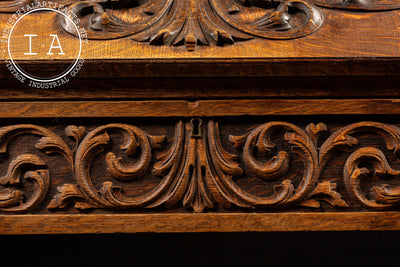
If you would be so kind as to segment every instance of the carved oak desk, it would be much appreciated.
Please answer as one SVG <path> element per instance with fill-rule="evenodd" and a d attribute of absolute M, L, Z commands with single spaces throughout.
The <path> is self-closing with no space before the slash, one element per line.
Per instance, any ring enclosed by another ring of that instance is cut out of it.
<path fill-rule="evenodd" d="M 85 60 L 78 73 L 62 86 L 51 85 L 43 89 L 41 83 L 21 83 L 9 60 L 1 65 L 0 124 L 0 234 L 152 232 L 358 230 L 400 230 L 400 127 L 399 77 L 400 35 L 400 0 L 189 0 L 93 1 L 61 0 L 72 12 L 69 17 L 51 11 L 31 12 L 12 33 L 4 30 L 2 38 L 6 38 L 2 60 L 6 60 L 13 50 L 14 64 L 37 77 L 56 73 L 75 60 L 76 54 L 70 53 L 79 39 L 87 39 L 79 56 Z M 7 28 L 16 12 L 32 2 L 28 0 L 0 1 L 0 18 L 2 29 Z M 60 46 L 51 43 L 49 54 L 35 53 L 41 49 L 34 41 L 51 36 Z M 62 48 L 64 52 L 51 59 L 47 55 Z M 78 33 L 72 15 L 84 31 Z M 26 49 L 30 40 L 29 53 L 15 53 Z M 28 28 L 31 36 L 23 34 Z"/>

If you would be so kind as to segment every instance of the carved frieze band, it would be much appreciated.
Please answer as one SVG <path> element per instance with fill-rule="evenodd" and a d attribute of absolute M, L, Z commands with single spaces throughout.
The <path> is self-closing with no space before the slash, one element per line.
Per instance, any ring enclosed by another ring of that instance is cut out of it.
<path fill-rule="evenodd" d="M 375 11 L 396 9 L 400 8 L 400 0 L 241 0 L 142 0 L 138 1 L 120 0 L 91 1 L 81 0 L 60 0 L 58 4 L 69 5 L 72 12 L 79 17 L 81 25 L 87 30 L 89 39 L 111 39 L 130 36 L 134 41 L 147 42 L 153 45 L 185 45 L 189 51 L 193 51 L 197 45 L 219 45 L 232 44 L 238 41 L 248 40 L 256 37 L 274 39 L 289 39 L 302 37 L 311 34 L 321 26 L 323 21 L 323 11 L 315 5 L 334 8 Z M 16 0 L 12 1 L 0 1 L 0 12 L 9 12 L 31 3 L 33 0 Z M 61 15 L 59 19 L 62 27 L 71 34 L 76 35 L 75 26 L 72 22 Z"/>
<path fill-rule="evenodd" d="M 310 124 L 304 129 L 287 122 L 268 122 L 252 129 L 240 136 L 229 135 L 231 147 L 236 153 L 228 152 L 222 145 L 218 123 L 212 120 L 202 122 L 199 118 L 187 122 L 180 121 L 176 124 L 173 140 L 167 141 L 165 136 L 152 135 L 137 127 L 125 124 L 111 124 L 98 127 L 88 132 L 85 127 L 69 126 L 65 128 L 65 136 L 40 126 L 23 124 L 0 128 L 0 154 L 4 165 L 0 182 L 0 210 L 4 212 L 31 212 L 43 208 L 53 212 L 73 205 L 79 209 L 131 210 L 137 208 L 166 208 L 181 207 L 198 212 L 217 207 L 226 208 L 277 208 L 281 209 L 301 207 L 319 208 L 322 200 L 339 209 L 351 208 L 352 203 L 358 203 L 369 209 L 386 209 L 396 207 L 400 202 L 400 187 L 386 183 L 396 179 L 400 172 L 391 166 L 388 159 L 398 158 L 400 149 L 400 130 L 397 126 L 375 122 L 359 122 L 338 129 L 329 135 L 326 124 Z M 70 170 L 72 178 L 67 181 L 57 178 L 57 193 L 48 196 L 50 190 L 54 190 L 54 170 L 48 166 L 46 159 L 57 155 L 62 156 L 65 165 L 58 167 Z M 347 151 L 351 154 L 342 162 L 342 177 L 320 178 L 328 163 L 340 151 Z M 251 176 L 269 185 L 273 190 L 259 194 L 251 193 L 236 182 L 237 178 Z M 34 136 L 38 137 L 33 145 L 35 153 L 10 153 L 9 145 L 20 136 Z M 160 180 L 157 184 L 142 194 L 133 194 L 124 186 L 149 175 Z M 92 171 L 94 159 L 103 154 L 101 166 L 106 169 L 107 178 L 100 183 Z M 368 133 L 382 140 L 383 147 L 371 145 L 367 146 L 360 145 L 358 137 L 359 133 Z M 296 163 L 302 165 L 294 175 L 287 175 L 289 168 Z M 344 185 L 346 198 L 336 190 L 338 180 Z M 372 180 L 367 189 L 361 185 L 364 180 Z M 44 207 L 42 202 L 47 197 L 51 198 Z M 68 137 L 75 143 L 66 142 L 64 137 Z M 328 137 L 320 140 L 321 133 Z M 42 152 L 49 154 L 44 158 Z M 116 134 L 119 141 L 115 143 Z"/>

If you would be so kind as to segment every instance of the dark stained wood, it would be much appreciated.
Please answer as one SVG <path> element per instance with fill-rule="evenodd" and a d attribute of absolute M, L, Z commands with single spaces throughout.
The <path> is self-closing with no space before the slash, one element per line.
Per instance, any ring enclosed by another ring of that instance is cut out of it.
<path fill-rule="evenodd" d="M 254 77 L 250 79 L 245 77 L 215 78 L 159 78 L 155 80 L 150 78 L 124 79 L 74 79 L 61 88 L 55 88 L 48 90 L 33 88 L 22 85 L 14 79 L 1 81 L 1 90 L 0 99 L 4 101 L 34 101 L 58 99 L 63 100 L 140 100 L 183 99 L 192 101 L 202 99 L 258 99 L 262 98 L 275 99 L 306 99 L 359 98 L 369 99 L 374 98 L 400 98 L 400 92 L 397 85 L 400 84 L 400 77 L 391 77 L 385 76 L 383 77 L 270 77 Z"/>
<path fill-rule="evenodd" d="M 400 70 L 400 57 L 358 57 L 356 58 L 334 58 L 330 59 L 318 58 L 312 58 L 298 59 L 286 58 L 278 59 L 274 58 L 260 59 L 250 59 L 246 58 L 240 59 L 233 58 L 211 59 L 182 58 L 178 59 L 166 59 L 152 60 L 135 58 L 126 60 L 114 59 L 111 61 L 86 59 L 82 69 L 79 73 L 76 78 L 102 78 L 106 77 L 125 78 L 166 78 L 171 77 L 176 78 L 189 77 L 193 78 L 204 77 L 284 77 L 288 76 L 292 77 L 301 76 L 305 77 L 336 76 L 397 76 Z M 49 70 L 54 70 L 70 62 L 58 61 L 45 62 L 31 61 L 19 61 L 18 63 L 27 71 L 36 71 L 38 75 L 48 73 Z M 12 76 L 4 65 L 0 65 L 0 79 L 10 79 Z"/>

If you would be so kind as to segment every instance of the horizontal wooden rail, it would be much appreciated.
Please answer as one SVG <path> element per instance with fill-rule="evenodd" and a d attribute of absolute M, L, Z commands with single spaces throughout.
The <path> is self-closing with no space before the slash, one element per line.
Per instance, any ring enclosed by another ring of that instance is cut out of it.
<path fill-rule="evenodd" d="M 385 230 L 400 230 L 400 212 L 350 212 L 348 213 L 232 213 L 224 213 L 188 214 L 184 213 L 168 214 L 156 214 L 90 215 L 86 214 L 82 215 L 0 215 L 0 234 L 60 234 L 105 233 L 170 232 L 246 232 L 291 231 L 356 231 Z"/>
<path fill-rule="evenodd" d="M 400 114 L 400 99 L 346 99 L 286 100 L 273 100 L 204 100 L 191 102 L 182 100 L 170 101 L 68 101 L 52 102 L 48 101 L 42 102 L 0 102 L 0 118 L 45 118 L 64 117 L 68 118 L 75 117 L 172 117 L 176 116 L 181 117 L 206 116 L 243 116 L 250 115 L 254 116 L 273 115 L 337 115 L 341 114 L 358 115 L 373 114 L 377 115 L 390 114 Z"/>

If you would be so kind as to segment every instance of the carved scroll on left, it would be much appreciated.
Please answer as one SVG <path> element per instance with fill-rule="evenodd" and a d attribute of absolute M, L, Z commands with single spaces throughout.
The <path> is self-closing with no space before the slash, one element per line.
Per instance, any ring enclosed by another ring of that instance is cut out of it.
<path fill-rule="evenodd" d="M 188 122 L 178 121 L 170 143 L 163 135 L 152 135 L 140 128 L 127 124 L 110 124 L 97 127 L 89 131 L 85 127 L 72 125 L 65 128 L 65 133 L 60 135 L 44 127 L 24 124 L 0 128 L 1 173 L 0 178 L 0 212 L 33 212 L 45 208 L 47 212 L 74 207 L 78 209 L 128 210 L 143 209 L 171 209 L 182 208 L 199 212 L 221 208 L 229 210 L 238 208 L 248 209 L 271 210 L 330 207 L 330 209 L 361 208 L 377 210 L 398 208 L 400 204 L 400 171 L 398 158 L 400 151 L 400 128 L 395 125 L 373 122 L 360 122 L 341 127 L 329 135 L 326 124 L 309 124 L 305 129 L 288 122 L 268 122 L 255 127 L 240 135 L 222 136 L 218 123 L 212 120 L 194 119 Z M 59 167 L 63 173 L 70 172 L 68 182 L 53 175 L 58 170 L 51 169 L 47 161 L 56 154 L 65 164 Z M 346 157 L 334 166 L 341 166 L 341 171 L 327 177 L 322 174 L 340 153 Z M 13 151 L 14 141 L 27 136 L 34 138 L 29 144 L 33 148 Z M 143 185 L 146 190 L 136 193 L 132 182 L 140 179 L 139 187 Z M 365 142 L 365 136 L 374 141 Z M 154 179 L 148 184 L 147 179 Z"/>
<path fill-rule="evenodd" d="M 46 164 L 39 156 L 32 154 L 22 154 L 11 160 L 3 177 L 0 178 L 0 210 L 7 212 L 25 212 L 37 207 L 43 200 L 47 194 L 50 186 L 50 174 Z M 53 153 L 58 153 L 64 156 L 68 161 L 72 162 L 72 151 L 60 137 L 48 129 L 34 125 L 19 125 L 0 128 L 0 154 L 7 154 L 7 148 L 9 143 L 18 136 L 26 134 L 34 135 L 41 137 L 35 145 L 36 148 L 50 154 Z M 27 183 L 34 183 L 33 192 L 24 192 L 24 185 Z M 26 193 L 30 193 L 28 197 Z"/>
<path fill-rule="evenodd" d="M 98 2 L 84 1 L 77 2 L 71 6 L 72 11 L 80 17 L 84 27 L 88 30 L 88 37 L 94 39 L 107 39 L 131 36 L 133 40 L 145 42 L 155 45 L 185 45 L 190 52 L 198 45 L 219 45 L 232 44 L 237 41 L 250 39 L 257 37 L 276 39 L 288 39 L 302 37 L 312 33 L 321 26 L 323 18 L 321 11 L 315 6 L 304 0 L 276 1 L 267 0 L 263 1 L 211 0 L 144 0 L 131 2 L 113 1 L 102 1 Z M 60 17 L 60 21 L 63 28 L 72 34 L 76 34 L 69 20 Z"/>

